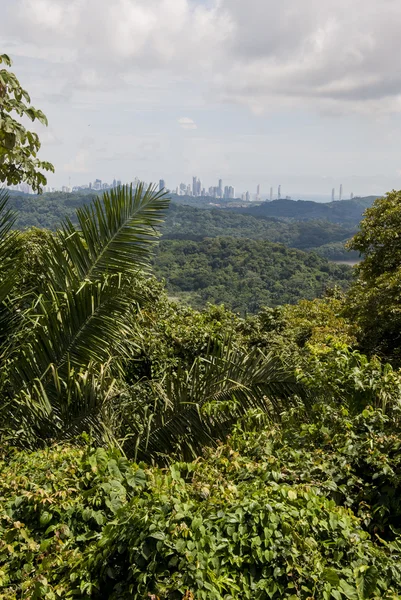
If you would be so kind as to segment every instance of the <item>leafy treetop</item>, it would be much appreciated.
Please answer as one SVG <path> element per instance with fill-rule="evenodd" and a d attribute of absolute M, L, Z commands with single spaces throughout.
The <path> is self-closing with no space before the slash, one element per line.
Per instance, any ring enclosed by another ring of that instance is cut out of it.
<path fill-rule="evenodd" d="M 40 170 L 55 172 L 52 164 L 38 159 L 37 154 L 41 146 L 38 135 L 34 132 L 27 130 L 14 116 L 27 117 L 32 121 L 36 120 L 47 126 L 47 119 L 43 112 L 30 105 L 30 96 L 21 86 L 15 74 L 4 68 L 0 70 L 0 181 L 9 185 L 13 185 L 25 182 L 32 186 L 34 190 L 40 192 L 42 186 L 47 183 L 46 177 Z M 13 61 L 4 53 L 0 58 L 0 63 L 10 68 Z"/>

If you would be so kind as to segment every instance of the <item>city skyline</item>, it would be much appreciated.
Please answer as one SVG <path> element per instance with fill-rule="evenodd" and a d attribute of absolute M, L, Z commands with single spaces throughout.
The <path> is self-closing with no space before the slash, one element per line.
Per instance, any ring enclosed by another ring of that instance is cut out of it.
<path fill-rule="evenodd" d="M 130 181 L 125 182 L 114 178 L 111 183 L 106 182 L 99 178 L 97 178 L 92 182 L 85 183 L 77 186 L 63 185 L 60 187 L 43 186 L 43 193 L 59 192 L 68 193 L 91 190 L 96 191 L 103 191 L 115 188 L 123 184 L 130 184 L 135 187 L 141 183 L 146 187 L 151 185 L 160 191 L 164 190 L 173 195 L 211 198 L 218 199 L 239 199 L 243 201 L 271 201 L 275 199 L 308 199 L 308 194 L 301 194 L 299 198 L 283 194 L 281 184 L 278 184 L 276 194 L 272 185 L 270 186 L 269 193 L 261 191 L 261 185 L 257 183 L 255 192 L 247 190 L 236 194 L 235 187 L 231 185 L 223 185 L 223 180 L 220 178 L 217 186 L 211 186 L 207 189 L 202 186 L 202 181 L 196 176 L 192 176 L 192 184 L 182 182 L 175 187 L 169 188 L 164 178 L 159 179 L 158 183 L 148 183 L 141 180 L 137 177 Z M 354 193 L 350 192 L 348 196 L 344 195 L 342 183 L 340 184 L 337 195 L 335 187 L 331 190 L 331 201 L 340 201 L 344 199 L 353 199 Z M 31 187 L 26 183 L 22 183 L 17 185 L 8 186 L 8 189 L 30 194 L 34 194 Z"/>

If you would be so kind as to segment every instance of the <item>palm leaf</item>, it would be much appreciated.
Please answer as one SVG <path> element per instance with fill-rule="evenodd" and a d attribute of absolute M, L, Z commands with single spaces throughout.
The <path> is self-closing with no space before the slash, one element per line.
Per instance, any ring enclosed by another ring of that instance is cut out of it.
<path fill-rule="evenodd" d="M 11 231 L 17 217 L 15 213 L 8 208 L 9 197 L 6 189 L 0 189 L 0 303 L 4 300 L 11 290 L 14 284 L 14 278 L 12 275 L 15 270 L 15 264 L 17 249 L 17 233 Z"/>
<path fill-rule="evenodd" d="M 96 280 L 107 275 L 122 274 L 126 277 L 147 268 L 150 262 L 151 252 L 158 239 L 158 233 L 156 229 L 163 221 L 163 210 L 167 209 L 169 201 L 163 192 L 156 192 L 152 186 L 145 190 L 142 184 L 133 191 L 132 186 L 126 186 L 104 193 L 102 200 L 96 197 L 90 206 L 86 206 L 77 210 L 78 228 L 74 226 L 70 220 L 66 219 L 59 234 L 59 241 L 54 241 L 51 254 L 52 262 L 52 271 L 56 281 L 61 281 L 61 286 L 74 277 L 75 281 Z"/>
<path fill-rule="evenodd" d="M 186 460 L 195 458 L 205 445 L 212 445 L 226 436 L 238 418 L 252 409 L 262 410 L 273 419 L 278 418 L 283 410 L 296 402 L 298 397 L 305 397 L 304 389 L 297 381 L 292 370 L 278 357 L 271 354 L 265 355 L 257 349 L 248 354 L 232 348 L 230 343 L 215 345 L 206 358 L 198 358 L 189 372 L 185 372 L 180 368 L 169 375 L 164 383 L 164 393 L 157 385 L 155 406 L 144 408 L 142 427 L 137 427 L 135 443 L 127 442 L 127 452 L 138 458 L 158 461 L 168 460 L 168 456 L 175 454 Z"/>
<path fill-rule="evenodd" d="M 74 369 L 70 364 L 65 371 L 65 376 L 61 377 L 59 372 L 53 365 L 49 366 L 48 373 L 51 385 L 44 386 L 42 380 L 34 380 L 29 390 L 24 390 L 8 404 L 8 408 L 2 421 L 3 437 L 7 437 L 7 432 L 13 432 L 13 440 L 18 439 L 18 444 L 30 447 L 36 447 L 50 440 L 76 440 L 78 436 L 84 432 L 90 433 L 94 441 L 101 444 L 117 444 L 113 434 L 113 413 L 110 409 L 114 395 L 118 392 L 115 379 L 110 376 L 108 365 L 99 366 L 90 363 L 85 371 Z M 51 397 L 47 394 L 50 387 L 52 392 Z"/>
<path fill-rule="evenodd" d="M 24 316 L 25 335 L 8 359 L 10 363 L 8 393 L 11 404 L 3 405 L 0 418 L 15 405 L 25 405 L 29 419 L 42 424 L 44 436 L 48 429 L 58 429 L 58 414 L 64 414 L 59 390 L 51 373 L 56 372 L 61 380 L 68 380 L 70 368 L 84 373 L 90 364 L 98 366 L 99 372 L 105 363 L 115 372 L 121 369 L 121 362 L 132 345 L 128 334 L 132 332 L 132 320 L 133 292 L 127 293 L 132 274 L 149 263 L 150 253 L 158 236 L 154 228 L 160 223 L 160 211 L 167 206 L 168 200 L 151 188 L 145 192 L 140 185 L 133 195 L 132 188 L 124 187 L 105 195 L 103 204 L 99 199 L 94 200 L 92 207 L 78 210 L 78 218 L 82 231 L 77 230 L 68 221 L 56 236 L 50 238 L 43 250 L 40 263 L 47 277 L 40 281 L 40 293 Z M 74 407 L 65 395 L 65 407 L 73 423 Z M 69 419 L 64 415 L 62 420 L 64 430 Z M 51 427 L 46 425 L 47 419 L 52 423 Z M 42 394 L 43 405 L 39 400 Z"/>
<path fill-rule="evenodd" d="M 20 265 L 21 250 L 18 233 L 12 230 L 16 220 L 16 214 L 8 208 L 9 199 L 7 190 L 0 189 L 0 365 L 1 369 L 0 382 L 5 379 L 4 362 L 7 348 L 13 340 L 14 334 L 20 325 L 21 319 L 21 313 L 20 308 L 17 304 L 16 298 L 11 298 L 10 295 L 16 284 L 18 269 Z"/>

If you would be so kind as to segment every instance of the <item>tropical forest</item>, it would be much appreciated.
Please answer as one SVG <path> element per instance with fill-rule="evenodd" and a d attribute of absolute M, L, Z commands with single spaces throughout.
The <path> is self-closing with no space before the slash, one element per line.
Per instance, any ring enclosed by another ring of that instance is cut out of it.
<path fill-rule="evenodd" d="M 401 192 L 324 206 L 288 201 L 251 207 L 217 208 L 185 201 L 151 185 L 122 185 L 101 193 L 29 195 L 7 190 L 22 180 L 40 193 L 53 164 L 39 160 L 40 138 L 24 124 L 30 121 L 48 122 L 44 114 L 31 106 L 29 94 L 21 87 L 7 55 L 0 56 L 0 259 L 0 598 L 7 600 L 31 599 L 156 600 L 395 600 L 401 597 Z M 358 265 L 337 264 L 351 255 Z"/>

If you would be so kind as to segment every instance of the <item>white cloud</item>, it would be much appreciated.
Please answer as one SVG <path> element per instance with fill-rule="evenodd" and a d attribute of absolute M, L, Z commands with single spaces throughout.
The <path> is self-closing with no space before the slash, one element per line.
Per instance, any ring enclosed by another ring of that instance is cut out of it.
<path fill-rule="evenodd" d="M 357 173 L 397 173 L 398 140 L 401 134 L 401 75 L 395 62 L 401 51 L 401 3 L 397 0 L 279 0 L 107 0 L 1 0 L 0 47 L 14 59 L 15 72 L 32 97 L 32 102 L 46 113 L 53 131 L 40 135 L 43 141 L 42 156 L 55 162 L 61 184 L 68 173 L 88 173 L 88 177 L 158 179 L 162 175 L 169 179 L 198 175 L 213 182 L 221 176 L 234 183 L 242 170 L 250 180 L 276 186 L 275 173 L 284 186 L 286 174 L 306 173 L 312 178 L 325 172 L 340 177 Z M 90 149 L 78 142 L 87 131 L 96 139 Z M 261 136 L 249 141 L 244 134 Z M 177 136 L 177 127 L 188 130 Z M 86 177 L 77 175 L 76 182 Z"/>
<path fill-rule="evenodd" d="M 401 75 L 393 65 L 401 50 L 399 27 L 401 20 L 401 3 L 397 0 L 355 0 L 351 3 L 347 0 L 279 0 L 213 0 L 207 4 L 194 0 L 51 0 L 14 0 L 0 26 L 5 38 L 15 35 L 27 47 L 36 47 L 35 54 L 43 57 L 46 49 L 50 61 L 54 60 L 53 54 L 68 57 L 68 63 L 74 66 L 67 71 L 70 86 L 118 85 L 134 70 L 162 71 L 165 78 L 184 74 L 212 90 L 215 100 L 245 104 L 258 113 L 273 108 L 304 106 L 329 112 L 401 112 Z"/>
<path fill-rule="evenodd" d="M 179 124 L 182 129 L 191 130 L 197 129 L 197 126 L 193 119 L 186 117 L 181 117 L 178 121 Z"/>

